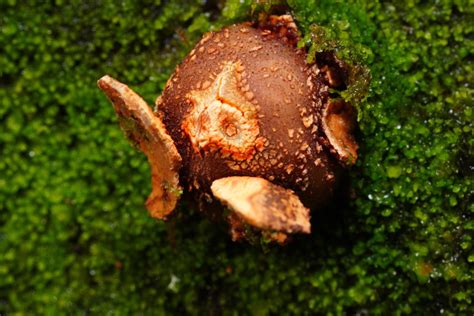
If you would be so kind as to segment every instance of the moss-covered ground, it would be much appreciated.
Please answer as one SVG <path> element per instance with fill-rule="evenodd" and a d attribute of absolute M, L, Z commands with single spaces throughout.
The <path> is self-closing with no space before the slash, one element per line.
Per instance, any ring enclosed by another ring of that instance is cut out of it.
<path fill-rule="evenodd" d="M 232 243 L 223 226 L 214 224 L 196 212 L 191 204 L 182 203 L 177 217 L 167 224 L 148 218 L 143 203 L 150 189 L 149 169 L 144 156 L 130 147 L 118 127 L 111 105 L 96 87 L 95 81 L 106 72 L 128 83 L 152 104 L 173 70 L 203 32 L 234 22 L 251 18 L 252 13 L 266 8 L 246 1 L 100 1 L 27 1 L 1 0 L 0 5 L 0 315 L 63 315 L 302 314 L 473 314 L 473 133 L 473 2 L 468 0 L 418 1 L 368 1 L 292 0 L 288 3 L 311 52 L 329 48 L 310 33 L 322 34 L 340 56 L 367 66 L 372 78 L 367 98 L 359 104 L 360 159 L 351 172 L 351 198 L 313 216 L 313 235 L 296 238 L 287 248 Z"/>

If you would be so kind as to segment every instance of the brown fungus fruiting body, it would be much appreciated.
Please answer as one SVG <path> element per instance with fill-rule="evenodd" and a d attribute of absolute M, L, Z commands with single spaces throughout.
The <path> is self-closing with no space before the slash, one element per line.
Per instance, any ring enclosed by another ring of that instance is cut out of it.
<path fill-rule="evenodd" d="M 357 157 L 357 145 L 352 135 L 355 126 L 354 111 L 350 105 L 341 100 L 331 100 L 329 89 L 344 86 L 345 64 L 328 53 L 311 65 L 306 63 L 306 50 L 297 48 L 297 29 L 290 16 L 272 16 L 259 24 L 245 23 L 230 26 L 217 32 L 207 33 L 179 66 L 168 81 L 161 96 L 156 101 L 155 116 L 164 126 L 160 146 L 172 161 L 182 157 L 179 168 L 168 160 L 163 165 L 179 173 L 179 183 L 184 189 L 196 193 L 204 206 L 214 197 L 228 206 L 233 211 L 229 219 L 235 239 L 240 226 L 249 225 L 265 231 L 289 233 L 310 231 L 308 208 L 321 207 L 331 198 L 344 165 L 353 163 Z M 113 102 L 117 103 L 106 89 L 105 80 L 101 79 L 99 84 Z M 150 148 L 141 148 L 149 156 L 151 165 L 163 163 L 150 158 Z M 174 146 L 169 146 L 168 137 L 173 140 Z M 139 143 L 149 144 L 147 139 Z M 119 117 L 124 114 L 117 110 Z"/>

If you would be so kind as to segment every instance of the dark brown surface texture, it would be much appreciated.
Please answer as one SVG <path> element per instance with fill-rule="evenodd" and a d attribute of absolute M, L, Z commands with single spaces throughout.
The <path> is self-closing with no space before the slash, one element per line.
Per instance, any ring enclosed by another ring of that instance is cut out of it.
<path fill-rule="evenodd" d="M 207 191 L 213 180 L 229 176 L 258 176 L 296 191 L 308 207 L 317 207 L 326 202 L 331 196 L 340 167 L 329 155 L 320 139 L 324 137 L 321 130 L 320 114 L 328 98 L 327 87 L 317 76 L 320 70 L 305 63 L 306 51 L 295 48 L 294 31 L 278 32 L 265 26 L 255 27 L 248 23 L 227 27 L 219 32 L 206 34 L 170 78 L 161 97 L 157 101 L 157 110 L 175 141 L 182 157 L 186 157 L 181 174 L 184 183 L 188 188 Z"/>

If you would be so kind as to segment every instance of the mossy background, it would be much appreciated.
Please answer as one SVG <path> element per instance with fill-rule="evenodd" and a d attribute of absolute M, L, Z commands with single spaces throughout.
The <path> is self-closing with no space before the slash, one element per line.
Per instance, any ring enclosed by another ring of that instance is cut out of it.
<path fill-rule="evenodd" d="M 0 315 L 255 314 L 473 314 L 473 293 L 473 112 L 473 2 L 468 0 L 420 1 L 316 1 L 292 0 L 287 2 L 312 52 L 326 48 L 310 37 L 315 22 L 342 57 L 366 65 L 372 76 L 368 97 L 359 106 L 361 157 L 351 172 L 352 199 L 313 216 L 313 235 L 297 237 L 287 248 L 232 243 L 223 226 L 213 224 L 183 202 L 176 218 L 166 224 L 149 218 L 143 205 L 151 186 L 146 158 L 129 146 L 118 127 L 112 106 L 96 87 L 95 80 L 107 73 L 127 83 L 152 104 L 175 67 L 204 32 L 232 22 L 249 19 L 253 13 L 269 8 L 247 1 L 50 1 L 46 2 L 3 0 L 0 6 Z"/>

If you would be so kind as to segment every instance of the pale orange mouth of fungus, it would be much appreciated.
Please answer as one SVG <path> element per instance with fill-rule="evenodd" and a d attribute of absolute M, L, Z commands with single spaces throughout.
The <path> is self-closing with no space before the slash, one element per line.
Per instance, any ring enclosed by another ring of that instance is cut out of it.
<path fill-rule="evenodd" d="M 196 152 L 205 151 L 219 151 L 223 157 L 230 156 L 234 159 L 239 160 L 251 159 L 259 147 L 263 146 L 263 138 L 259 137 L 260 131 L 257 116 L 257 106 L 253 95 L 248 92 L 243 92 L 239 86 L 239 82 L 243 68 L 239 62 L 228 63 L 224 65 L 223 69 L 212 82 L 207 81 L 199 85 L 186 96 L 192 102 L 192 109 L 183 121 L 182 128 L 188 136 Z"/>

